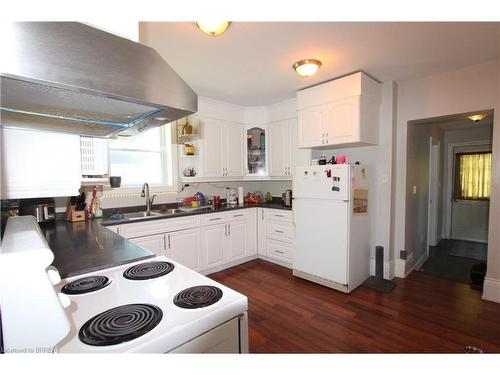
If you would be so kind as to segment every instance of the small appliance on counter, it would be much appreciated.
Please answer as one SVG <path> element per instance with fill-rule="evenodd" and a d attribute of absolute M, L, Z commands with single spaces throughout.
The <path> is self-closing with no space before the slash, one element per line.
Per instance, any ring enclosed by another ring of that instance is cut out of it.
<path fill-rule="evenodd" d="M 286 189 L 282 195 L 282 201 L 284 206 L 287 207 L 291 207 L 292 205 L 292 190 L 290 189 Z"/>
<path fill-rule="evenodd" d="M 20 201 L 19 214 L 22 216 L 30 215 L 35 217 L 38 222 L 46 222 L 55 220 L 55 206 L 54 199 L 50 198 L 35 198 L 33 199 L 24 199 Z"/>
<path fill-rule="evenodd" d="M 230 189 L 229 193 L 227 197 L 227 204 L 230 205 L 236 205 L 237 203 L 237 198 L 235 189 Z"/>

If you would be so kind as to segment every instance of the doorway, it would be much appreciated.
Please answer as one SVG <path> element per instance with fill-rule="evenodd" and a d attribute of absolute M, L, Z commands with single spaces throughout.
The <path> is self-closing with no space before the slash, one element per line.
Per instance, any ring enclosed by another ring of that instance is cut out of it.
<path fill-rule="evenodd" d="M 414 121 L 408 123 L 407 185 L 407 221 L 412 229 L 406 236 L 406 247 L 413 249 L 414 269 L 436 276 L 464 283 L 471 283 L 471 276 L 475 271 L 486 272 L 487 243 L 489 224 L 489 194 L 491 173 L 491 146 L 493 123 L 493 110 L 486 110 L 484 118 L 476 122 L 469 119 L 470 113 L 466 113 Z"/>

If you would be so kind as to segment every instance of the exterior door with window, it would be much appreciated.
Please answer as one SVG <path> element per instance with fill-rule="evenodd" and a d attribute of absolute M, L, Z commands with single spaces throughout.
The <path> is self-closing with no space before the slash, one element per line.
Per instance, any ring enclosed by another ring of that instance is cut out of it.
<path fill-rule="evenodd" d="M 491 182 L 491 151 L 474 151 L 464 148 L 455 150 L 454 175 L 454 185 L 452 211 L 452 216 L 451 237 L 454 239 L 474 241 L 487 242 L 488 238 L 489 212 L 489 205 Z"/>

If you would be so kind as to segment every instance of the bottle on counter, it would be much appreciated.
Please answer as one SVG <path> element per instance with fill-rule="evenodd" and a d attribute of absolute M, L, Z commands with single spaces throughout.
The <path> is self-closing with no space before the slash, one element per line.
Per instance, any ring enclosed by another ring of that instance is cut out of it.
<path fill-rule="evenodd" d="M 92 218 L 96 216 L 96 211 L 98 207 L 97 190 L 97 186 L 94 186 L 92 192 L 92 198 L 87 210 L 87 216 L 88 218 Z"/>

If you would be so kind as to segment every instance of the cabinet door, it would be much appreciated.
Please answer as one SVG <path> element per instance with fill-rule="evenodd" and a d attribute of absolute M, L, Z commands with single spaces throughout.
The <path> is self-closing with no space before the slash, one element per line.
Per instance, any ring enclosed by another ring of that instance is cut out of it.
<path fill-rule="evenodd" d="M 320 146 L 324 145 L 324 114 L 322 106 L 314 106 L 314 107 L 303 109 L 298 111 L 299 140 L 299 147 L 303 148 Z"/>
<path fill-rule="evenodd" d="M 245 175 L 254 176 L 264 176 L 268 175 L 267 169 L 268 165 L 268 157 L 267 153 L 269 141 L 268 140 L 268 131 L 266 126 L 260 125 L 258 126 L 250 126 L 246 127 L 244 132 L 245 146 L 244 145 L 245 153 Z"/>
<path fill-rule="evenodd" d="M 218 120 L 208 119 L 200 119 L 202 132 L 203 148 L 201 149 L 203 162 L 202 161 L 203 176 L 210 177 L 219 177 L 223 175 L 223 167 L 224 139 L 223 135 L 224 131 L 224 124 Z"/>
<path fill-rule="evenodd" d="M 228 261 L 233 261 L 245 257 L 248 253 L 247 225 L 245 221 L 238 221 L 234 222 L 230 222 L 228 225 L 228 241 L 227 239 L 228 247 Z"/>
<path fill-rule="evenodd" d="M 224 163 L 225 171 L 222 172 L 227 176 L 243 176 L 244 172 L 243 169 L 243 155 L 244 151 L 243 146 L 243 126 L 237 123 L 226 123 L 224 131 Z"/>
<path fill-rule="evenodd" d="M 355 142 L 360 141 L 359 132 L 359 97 L 352 97 L 326 104 L 325 104 L 324 109 L 326 116 L 325 138 L 326 144 L 337 144 Z"/>
<path fill-rule="evenodd" d="M 202 235 L 203 261 L 203 269 L 208 269 L 223 264 L 226 258 L 225 253 L 225 242 L 227 235 L 227 228 L 226 224 L 220 224 L 204 227 L 201 229 Z"/>
<path fill-rule="evenodd" d="M 201 269 L 201 252 L 199 230 L 197 229 L 191 229 L 166 234 L 166 255 L 176 261 L 193 270 L 197 271 Z"/>
<path fill-rule="evenodd" d="M 139 237 L 131 239 L 129 241 L 153 253 L 157 256 L 164 255 L 165 245 L 165 239 L 164 235 L 153 235 L 151 236 Z"/>
<path fill-rule="evenodd" d="M 257 244 L 258 254 L 263 255 L 267 255 L 267 249 L 266 238 L 267 234 L 266 221 L 265 209 L 261 208 L 257 208 L 257 236 L 258 242 Z"/>
<path fill-rule="evenodd" d="M 270 176 L 289 176 L 290 161 L 290 133 L 288 125 L 288 121 L 285 120 L 269 124 L 270 162 Z"/>

